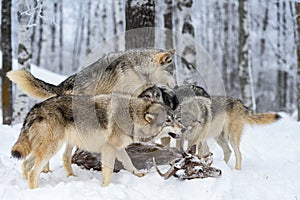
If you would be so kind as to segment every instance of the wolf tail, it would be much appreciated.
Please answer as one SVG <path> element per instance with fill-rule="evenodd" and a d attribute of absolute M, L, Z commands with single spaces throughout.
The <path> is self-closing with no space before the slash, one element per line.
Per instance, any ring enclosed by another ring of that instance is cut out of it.
<path fill-rule="evenodd" d="M 26 93 L 31 96 L 38 99 L 44 99 L 52 97 L 63 93 L 61 87 L 50 84 L 43 81 L 35 77 L 29 72 L 24 69 L 20 69 L 20 70 L 11 71 L 6 74 L 6 76 Z"/>
<path fill-rule="evenodd" d="M 245 116 L 244 118 L 247 124 L 252 125 L 262 125 L 269 124 L 275 122 L 280 119 L 281 119 L 281 116 L 279 114 L 275 113 L 258 113 L 251 110 L 245 106 L 244 107 L 243 105 L 244 109 L 243 108 Z"/>
<path fill-rule="evenodd" d="M 31 144 L 28 135 L 28 130 L 26 130 L 22 129 L 22 130 L 17 141 L 13 146 L 11 152 L 12 157 L 19 159 L 24 158 L 31 152 Z"/>

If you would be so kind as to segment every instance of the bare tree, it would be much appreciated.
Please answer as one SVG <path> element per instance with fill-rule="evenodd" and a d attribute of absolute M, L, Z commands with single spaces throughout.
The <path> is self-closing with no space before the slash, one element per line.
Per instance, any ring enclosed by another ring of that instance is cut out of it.
<path fill-rule="evenodd" d="M 2 108 L 3 124 L 11 124 L 12 122 L 12 114 L 13 110 L 12 105 L 12 85 L 11 83 L 6 76 L 6 72 L 10 71 L 11 70 L 12 62 L 12 51 L 11 30 L 11 24 L 12 20 L 11 15 L 11 8 L 12 4 L 11 0 L 2 0 L 1 26 L 1 39 L 2 61 L 2 69 L 1 73 L 2 79 Z"/>
<path fill-rule="evenodd" d="M 173 48 L 173 34 L 170 34 L 173 32 L 171 32 L 173 28 L 173 0 L 164 0 L 164 1 L 166 5 L 165 13 L 163 14 L 164 22 L 164 28 L 166 28 L 167 29 L 165 33 L 165 47 L 166 49 Z"/>
<path fill-rule="evenodd" d="M 192 22 L 192 17 L 191 13 L 192 13 L 193 0 L 189 0 L 187 1 L 177 1 L 177 6 L 176 4 L 177 9 L 174 9 L 174 20 L 175 24 L 174 25 L 176 30 L 182 34 L 176 36 L 176 43 L 175 45 L 177 53 L 182 57 L 177 59 L 176 63 L 178 67 L 177 73 L 183 75 L 178 77 L 178 83 L 180 84 L 185 83 L 196 84 L 196 80 L 195 78 L 197 74 L 196 67 L 196 48 L 194 43 L 195 31 L 194 26 Z"/>
<path fill-rule="evenodd" d="M 253 86 L 251 84 L 251 76 L 252 76 L 249 64 L 249 51 L 248 53 L 249 45 L 249 41 L 248 8 L 248 1 L 246 0 L 240 0 L 239 2 L 239 6 L 238 10 L 239 14 L 239 38 L 238 55 L 239 75 L 241 87 L 241 92 L 243 101 L 244 101 L 247 106 L 253 106 L 252 98 L 252 94 L 253 95 L 251 90 Z"/>
<path fill-rule="evenodd" d="M 148 29 L 147 27 L 155 27 L 155 5 L 154 0 L 139 1 L 137 0 L 127 0 L 125 8 L 126 16 L 126 31 L 133 29 L 136 29 L 132 31 L 126 33 L 125 38 L 125 48 L 127 49 L 147 47 L 154 47 L 155 39 L 154 41 L 155 34 L 154 30 L 151 28 Z M 142 29 L 138 29 L 136 28 L 144 28 Z"/>
<path fill-rule="evenodd" d="M 19 68 L 24 68 L 30 70 L 31 60 L 32 57 L 31 42 L 33 30 L 33 22 L 35 11 L 34 4 L 32 0 L 31 1 L 23 0 L 19 0 L 18 11 L 18 18 L 19 22 L 18 31 L 18 64 Z M 13 119 L 14 123 L 18 123 L 22 121 L 25 117 L 29 109 L 29 99 L 27 95 L 17 88 L 16 89 L 16 93 L 15 97 L 14 108 Z"/>
<path fill-rule="evenodd" d="M 297 102 L 298 112 L 298 121 L 300 121 L 300 3 L 295 3 L 296 5 L 297 22 L 297 31 L 298 35 L 297 42 L 297 59 L 298 63 L 297 78 L 297 82 L 298 98 Z"/>
<path fill-rule="evenodd" d="M 59 22 L 59 71 L 62 72 L 63 70 L 63 9 L 62 0 L 59 0 L 58 3 Z"/>

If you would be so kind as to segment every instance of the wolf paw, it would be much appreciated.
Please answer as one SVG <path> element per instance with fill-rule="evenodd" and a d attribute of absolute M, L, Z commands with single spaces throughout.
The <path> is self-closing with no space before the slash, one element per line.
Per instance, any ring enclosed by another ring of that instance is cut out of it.
<path fill-rule="evenodd" d="M 133 174 L 139 177 L 142 177 L 146 175 L 146 173 L 144 172 L 138 171 L 134 171 Z"/>

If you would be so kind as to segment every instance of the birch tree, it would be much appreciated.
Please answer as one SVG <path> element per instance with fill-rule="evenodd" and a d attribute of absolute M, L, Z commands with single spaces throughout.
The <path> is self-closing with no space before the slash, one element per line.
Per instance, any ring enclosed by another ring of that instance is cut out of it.
<path fill-rule="evenodd" d="M 192 21 L 192 14 L 191 16 L 192 10 L 193 0 L 186 1 L 177 1 L 177 9 L 174 9 L 174 20 L 175 24 L 174 24 L 176 32 L 181 33 L 176 36 L 176 42 L 175 46 L 177 52 L 181 57 L 177 59 L 178 73 L 176 74 L 180 74 L 183 76 L 178 77 L 178 83 L 180 84 L 184 83 L 185 84 L 196 84 L 195 78 L 197 74 L 196 67 L 196 48 L 194 44 L 195 30 Z"/>
<path fill-rule="evenodd" d="M 297 71 L 297 89 L 298 95 L 297 100 L 298 116 L 298 121 L 300 121 L 300 3 L 295 3 L 296 8 L 297 24 L 297 31 L 298 35 L 297 42 L 297 60 L 298 64 Z"/>
<path fill-rule="evenodd" d="M 30 70 L 31 61 L 32 53 L 31 45 L 31 41 L 33 30 L 33 21 L 35 13 L 34 2 L 25 0 L 19 0 L 18 9 L 18 18 L 19 22 L 18 31 L 18 68 L 24 68 Z M 17 88 L 16 89 L 13 118 L 15 124 L 23 121 L 29 109 L 29 100 L 28 96 Z"/>
<path fill-rule="evenodd" d="M 249 42 L 248 11 L 248 1 L 246 0 L 240 0 L 239 2 L 239 6 L 238 10 L 239 14 L 239 36 L 238 57 L 239 75 L 240 81 L 242 98 L 244 102 L 247 106 L 253 106 L 254 100 L 252 103 L 252 95 L 253 95 L 251 91 L 252 87 L 251 82 L 251 76 L 252 76 L 249 64 L 249 58 L 248 60 L 249 54 L 248 50 L 249 48 Z"/>
<path fill-rule="evenodd" d="M 11 124 L 12 120 L 12 115 L 13 111 L 12 104 L 12 83 L 10 82 L 6 76 L 6 72 L 7 72 L 11 70 L 12 62 L 12 51 L 11 30 L 11 24 L 12 20 L 11 15 L 11 8 L 12 4 L 11 0 L 2 0 L 1 26 L 1 40 L 2 62 L 2 69 L 1 73 L 2 79 L 2 116 L 3 120 L 2 123 L 5 124 Z"/>
<path fill-rule="evenodd" d="M 168 29 L 165 32 L 164 38 L 165 40 L 165 49 L 169 49 L 173 48 L 173 36 L 172 32 L 173 26 L 173 11 L 174 9 L 173 4 L 173 0 L 164 0 L 164 2 L 166 5 L 165 13 L 163 14 L 164 24 L 164 28 Z"/>
<path fill-rule="evenodd" d="M 155 5 L 154 0 L 138 1 L 140 0 L 127 0 L 125 7 L 126 28 L 125 41 L 125 48 L 128 49 L 136 48 L 151 47 L 155 47 L 155 33 L 153 28 L 146 28 L 155 26 Z M 128 31 L 132 29 L 136 30 Z"/>

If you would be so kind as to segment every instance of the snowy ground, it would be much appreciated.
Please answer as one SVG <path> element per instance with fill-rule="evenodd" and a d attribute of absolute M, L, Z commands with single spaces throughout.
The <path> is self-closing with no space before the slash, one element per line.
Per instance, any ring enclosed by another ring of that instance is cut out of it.
<path fill-rule="evenodd" d="M 196 199 L 247 199 L 252 200 L 271 199 L 285 199 L 296 200 L 300 198 L 300 124 L 286 116 L 281 121 L 271 125 L 258 127 L 247 127 L 244 132 L 241 148 L 243 156 L 243 167 L 241 171 L 233 170 L 234 162 L 233 156 L 227 166 L 222 159 L 222 153 L 219 147 L 214 143 L 212 143 L 212 149 L 214 153 L 214 161 L 213 166 L 220 168 L 224 174 L 219 178 L 209 178 L 186 181 L 182 181 L 172 177 L 168 180 L 164 180 L 157 174 L 153 168 L 145 177 L 139 178 L 125 171 L 115 173 L 111 184 L 107 187 L 101 187 L 102 176 L 101 172 L 84 170 L 75 165 L 72 165 L 77 177 L 66 177 L 65 172 L 62 166 L 61 156 L 61 152 L 51 160 L 51 165 L 52 173 L 42 174 L 40 178 L 40 188 L 32 190 L 28 189 L 27 181 L 22 178 L 21 165 L 21 161 L 14 159 L 10 157 L 10 148 L 17 139 L 21 125 L 19 124 L 13 127 L 0 125 L 0 199 L 4 200 L 27 199 L 53 199 L 57 200 L 76 199 Z M 160 170 L 167 170 L 168 166 L 160 166 Z"/>
<path fill-rule="evenodd" d="M 75 165 L 72 166 L 78 177 L 66 177 L 62 164 L 61 156 L 62 152 L 60 152 L 51 160 L 50 167 L 54 172 L 40 175 L 40 188 L 29 191 L 27 181 L 22 178 L 21 165 L 21 161 L 11 158 L 10 154 L 10 150 L 12 146 L 17 139 L 21 125 L 9 126 L 0 125 L 0 200 L 31 199 L 51 200 L 68 199 L 144 199 L 219 199 L 224 200 L 228 199 L 271 200 L 276 199 L 295 200 L 300 199 L 300 123 L 285 115 L 283 120 L 271 125 L 256 127 L 248 127 L 245 129 L 241 144 L 241 149 L 243 157 L 242 171 L 237 171 L 233 169 L 234 163 L 233 155 L 228 166 L 222 159 L 222 151 L 213 141 L 211 145 L 214 156 L 214 166 L 222 170 L 222 176 L 218 178 L 211 178 L 183 181 L 172 177 L 167 180 L 163 180 L 152 168 L 148 174 L 141 178 L 134 176 L 126 171 L 122 171 L 114 174 L 112 183 L 107 187 L 101 187 L 102 177 L 101 172 L 84 170 Z M 48 72 L 34 68 L 33 73 L 43 80 L 50 81 L 50 79 L 57 83 L 64 79 Z M 168 170 L 168 166 L 159 166 L 162 171 Z"/>

